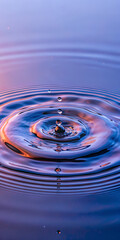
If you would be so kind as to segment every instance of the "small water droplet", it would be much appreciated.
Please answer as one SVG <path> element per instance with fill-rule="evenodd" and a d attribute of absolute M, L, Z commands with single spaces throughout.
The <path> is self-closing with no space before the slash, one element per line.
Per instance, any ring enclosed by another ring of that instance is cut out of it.
<path fill-rule="evenodd" d="M 62 114 L 62 110 L 60 109 L 58 109 L 58 114 Z"/>
<path fill-rule="evenodd" d="M 61 233 L 60 229 L 59 231 L 58 229 L 56 233 L 60 235 Z"/>
<path fill-rule="evenodd" d="M 51 93 L 51 90 L 49 88 L 48 93 Z"/>
<path fill-rule="evenodd" d="M 42 228 L 45 229 L 46 227 L 47 226 L 43 225 Z"/>
<path fill-rule="evenodd" d="M 62 133 L 62 136 L 65 132 L 65 130 L 63 126 L 61 125 L 59 126 L 58 124 L 55 129 L 55 133 L 60 137 Z"/>
<path fill-rule="evenodd" d="M 62 170 L 60 168 L 56 168 L 55 171 L 56 172 L 58 173 Z"/>
<path fill-rule="evenodd" d="M 61 102 L 63 100 L 61 99 L 63 98 L 59 97 L 57 98 L 58 102 Z"/>
<path fill-rule="evenodd" d="M 57 120 L 56 123 L 56 125 L 61 126 L 62 123 L 61 120 Z"/>

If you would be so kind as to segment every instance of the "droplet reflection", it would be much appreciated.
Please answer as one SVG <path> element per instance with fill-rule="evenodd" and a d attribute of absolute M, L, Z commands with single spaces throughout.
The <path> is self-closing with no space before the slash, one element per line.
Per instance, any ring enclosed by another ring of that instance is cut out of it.
<path fill-rule="evenodd" d="M 63 101 L 62 100 L 61 96 L 60 98 L 59 96 L 57 100 L 59 101 L 57 102 L 59 102 Z"/>
<path fill-rule="evenodd" d="M 60 114 L 62 114 L 62 110 L 60 109 L 58 109 L 58 114 L 62 115 Z"/>

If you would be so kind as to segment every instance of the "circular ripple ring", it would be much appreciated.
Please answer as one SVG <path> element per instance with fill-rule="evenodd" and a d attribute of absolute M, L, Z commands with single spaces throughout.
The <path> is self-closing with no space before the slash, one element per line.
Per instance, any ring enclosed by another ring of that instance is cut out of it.
<path fill-rule="evenodd" d="M 69 92 L 59 91 L 43 92 L 36 90 L 26 91 L 13 94 L 12 93 L 3 95 L 0 99 L 0 155 L 2 170 L 3 184 L 6 186 L 16 186 L 15 174 L 17 170 L 17 178 L 24 178 L 24 182 L 21 187 L 17 184 L 21 189 L 27 189 L 31 190 L 56 192 L 56 189 L 62 192 L 76 192 L 87 193 L 93 191 L 102 191 L 113 188 L 119 187 L 118 177 L 120 164 L 120 126 L 119 122 L 120 118 L 120 107 L 119 97 L 96 93 L 93 91 Z M 9 175 L 10 181 L 4 180 L 5 173 Z"/>

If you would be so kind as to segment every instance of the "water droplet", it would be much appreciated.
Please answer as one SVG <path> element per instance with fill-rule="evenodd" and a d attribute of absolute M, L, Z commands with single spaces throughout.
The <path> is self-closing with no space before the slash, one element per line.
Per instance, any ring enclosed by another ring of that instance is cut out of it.
<path fill-rule="evenodd" d="M 58 229 L 56 233 L 60 235 L 61 233 L 60 229 L 59 231 Z"/>
<path fill-rule="evenodd" d="M 62 114 L 62 110 L 60 109 L 58 109 L 58 114 Z"/>
<path fill-rule="evenodd" d="M 55 171 L 56 172 L 58 173 L 62 170 L 60 168 L 56 168 Z"/>
<path fill-rule="evenodd" d="M 42 228 L 45 229 L 46 227 L 47 226 L 43 225 Z"/>
<path fill-rule="evenodd" d="M 63 100 L 61 99 L 63 98 L 59 97 L 57 98 L 58 102 L 61 102 Z"/>
<path fill-rule="evenodd" d="M 58 124 L 55 129 L 56 134 L 59 134 L 60 137 L 60 134 L 64 134 L 65 130 L 63 126 L 61 125 L 59 126 Z"/>
<path fill-rule="evenodd" d="M 48 93 L 51 93 L 51 90 L 49 88 Z"/>
<path fill-rule="evenodd" d="M 61 126 L 62 123 L 61 120 L 57 120 L 56 123 L 56 125 Z"/>

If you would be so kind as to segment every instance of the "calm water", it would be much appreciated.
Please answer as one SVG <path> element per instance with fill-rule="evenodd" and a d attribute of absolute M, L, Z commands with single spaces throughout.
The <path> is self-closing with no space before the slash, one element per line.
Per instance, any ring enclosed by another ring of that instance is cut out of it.
<path fill-rule="evenodd" d="M 119 12 L 120 6 L 119 0 L 90 1 L 86 0 L 78 1 L 38 0 L 30 1 L 0 0 L 0 7 L 0 240 L 31 240 L 48 239 L 53 240 L 60 239 L 65 240 L 116 239 L 120 239 L 120 97 L 119 93 L 120 87 L 120 16 Z"/>

